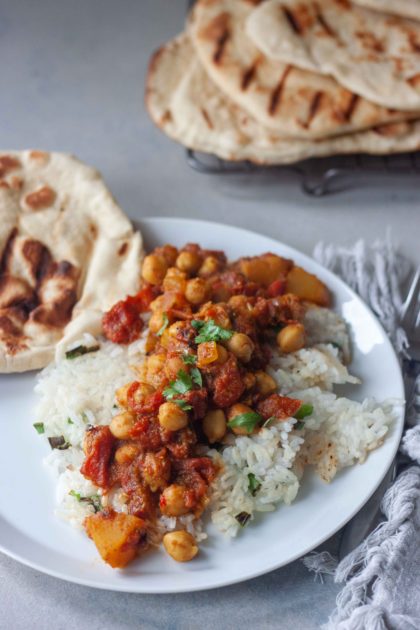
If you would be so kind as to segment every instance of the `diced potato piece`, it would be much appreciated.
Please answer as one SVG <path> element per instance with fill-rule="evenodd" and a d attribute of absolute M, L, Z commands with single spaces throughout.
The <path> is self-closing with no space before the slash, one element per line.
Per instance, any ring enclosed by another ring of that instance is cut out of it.
<path fill-rule="evenodd" d="M 302 268 L 294 266 L 287 275 L 286 288 L 287 293 L 293 293 L 303 300 L 306 300 L 322 306 L 330 306 L 330 294 L 328 288 L 314 275 L 309 273 Z"/>
<path fill-rule="evenodd" d="M 239 270 L 251 281 L 268 287 L 272 282 L 287 274 L 291 268 L 293 264 L 291 260 L 283 258 L 274 254 L 268 253 L 260 256 L 249 258 L 244 258 L 239 261 Z"/>
<path fill-rule="evenodd" d="M 99 512 L 86 518 L 84 523 L 87 534 L 94 542 L 103 560 L 114 568 L 122 568 L 132 561 L 137 554 L 139 549 L 139 543 L 146 530 L 145 522 L 136 516 L 111 511 L 107 512 Z"/>

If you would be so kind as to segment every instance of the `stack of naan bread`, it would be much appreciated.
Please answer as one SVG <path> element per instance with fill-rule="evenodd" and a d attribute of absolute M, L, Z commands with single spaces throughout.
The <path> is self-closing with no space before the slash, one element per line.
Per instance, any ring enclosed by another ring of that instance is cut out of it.
<path fill-rule="evenodd" d="M 197 0 L 189 16 L 185 32 L 159 49 L 151 58 L 146 89 L 147 107 L 154 122 L 172 138 L 193 149 L 214 154 L 227 160 L 247 160 L 263 164 L 286 164 L 310 157 L 354 153 L 389 154 L 420 149 L 420 0 L 317 0 Z"/>

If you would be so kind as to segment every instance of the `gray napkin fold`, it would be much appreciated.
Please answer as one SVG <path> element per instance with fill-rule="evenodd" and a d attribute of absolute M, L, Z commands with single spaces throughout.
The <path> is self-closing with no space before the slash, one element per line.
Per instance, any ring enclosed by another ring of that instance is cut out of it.
<path fill-rule="evenodd" d="M 401 450 L 414 462 L 412 466 L 400 474 L 384 496 L 381 507 L 385 520 L 352 552 L 338 564 L 330 555 L 325 552 L 309 555 L 303 560 L 306 566 L 317 573 L 332 573 L 336 582 L 344 582 L 344 586 L 337 598 L 336 606 L 324 628 L 328 630 L 420 630 L 420 403 L 420 377 L 416 383 L 414 398 L 409 403 L 407 413 L 409 428 L 402 439 Z M 397 252 L 389 238 L 369 246 L 360 240 L 354 247 L 348 248 L 319 244 L 314 253 L 316 259 L 345 280 L 371 307 L 382 323 L 401 359 L 406 353 L 408 344 L 405 332 L 399 325 L 398 312 L 401 305 L 401 295 L 400 288 L 410 269 L 410 263 Z"/>

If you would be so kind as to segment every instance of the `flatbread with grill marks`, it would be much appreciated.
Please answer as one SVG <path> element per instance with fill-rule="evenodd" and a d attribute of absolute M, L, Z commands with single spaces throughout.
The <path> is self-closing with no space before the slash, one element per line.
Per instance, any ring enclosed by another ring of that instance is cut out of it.
<path fill-rule="evenodd" d="M 357 153 L 387 154 L 397 152 L 413 151 L 420 148 L 420 121 L 394 123 L 344 136 L 339 136 L 317 141 L 282 137 L 262 125 L 225 96 L 223 92 L 212 82 L 196 57 L 190 39 L 183 34 L 157 50 L 151 59 L 146 86 L 146 104 L 150 115 L 157 126 L 175 140 L 195 150 L 211 153 L 228 160 L 248 160 L 261 164 L 285 164 L 312 157 L 319 157 L 336 154 Z"/>
<path fill-rule="evenodd" d="M 403 110 L 420 109 L 420 22 L 391 16 L 360 7 L 345 0 L 324 0 L 318 3 L 311 0 L 268 0 L 251 12 L 246 25 L 247 33 L 259 49 L 270 58 L 334 77 L 343 86 L 361 96 L 385 107 Z"/>
<path fill-rule="evenodd" d="M 188 27 L 194 46 L 201 61 L 212 80 L 233 100 L 263 124 L 286 137 L 319 138 L 346 133 L 418 116 L 411 112 L 397 112 L 376 105 L 342 87 L 331 77 L 300 69 L 277 60 L 270 59 L 259 50 L 245 32 L 246 20 L 257 3 L 250 0 L 198 0 L 190 16 Z"/>
<path fill-rule="evenodd" d="M 51 361 L 55 352 L 62 353 L 67 344 L 81 336 L 83 332 L 100 333 L 103 312 L 119 299 L 139 288 L 142 245 L 140 233 L 134 233 L 130 222 L 116 203 L 97 172 L 70 155 L 37 151 L 8 152 L 0 153 L 0 372 L 23 371 L 42 367 Z"/>

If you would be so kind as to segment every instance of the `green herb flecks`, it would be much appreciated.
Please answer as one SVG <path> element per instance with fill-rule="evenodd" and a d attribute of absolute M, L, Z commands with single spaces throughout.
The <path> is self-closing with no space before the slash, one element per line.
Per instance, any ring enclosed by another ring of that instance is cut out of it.
<path fill-rule="evenodd" d="M 50 445 L 52 449 L 63 450 L 65 450 L 72 446 L 71 445 L 64 437 L 65 436 L 58 436 L 56 437 L 49 437 L 48 440 Z"/>
<path fill-rule="evenodd" d="M 161 336 L 167 327 L 169 323 L 169 319 L 167 314 L 165 313 L 164 312 L 162 318 L 163 322 L 162 325 L 158 331 L 157 331 L 156 335 L 159 337 Z"/>
<path fill-rule="evenodd" d="M 241 512 L 235 516 L 236 521 L 237 520 L 241 527 L 245 527 L 249 521 L 252 515 L 246 512 Z"/>
<path fill-rule="evenodd" d="M 67 422 L 69 425 L 73 425 L 74 423 L 71 419 L 70 417 L 67 418 Z"/>
<path fill-rule="evenodd" d="M 163 394 L 167 400 L 172 400 L 176 396 L 185 394 L 193 388 L 193 381 L 190 375 L 185 372 L 184 370 L 180 370 L 177 375 L 177 379 L 175 381 L 171 381 L 169 385 L 163 390 Z"/>
<path fill-rule="evenodd" d="M 43 422 L 36 422 L 38 423 L 34 423 L 33 426 L 39 435 L 40 434 L 44 434 L 45 432 L 45 427 Z"/>
<path fill-rule="evenodd" d="M 305 425 L 306 424 L 302 421 L 298 421 L 294 426 L 294 429 L 299 430 L 300 430 L 304 429 Z"/>
<path fill-rule="evenodd" d="M 303 403 L 296 413 L 295 413 L 294 417 L 299 420 L 302 420 L 313 413 L 313 405 L 308 403 Z"/>
<path fill-rule="evenodd" d="M 88 346 L 80 345 L 70 350 L 65 353 L 66 358 L 70 360 L 74 359 L 80 356 L 98 351 L 101 347 L 98 345 L 92 346 Z"/>
<path fill-rule="evenodd" d="M 192 367 L 190 371 L 191 376 L 192 380 L 197 386 L 201 388 L 203 384 L 202 377 L 200 370 L 196 367 Z"/>
<path fill-rule="evenodd" d="M 184 400 L 180 399 L 173 399 L 173 402 L 179 406 L 182 410 L 187 411 L 192 410 L 192 406 Z"/>
<path fill-rule="evenodd" d="M 253 497 L 254 496 L 255 496 L 258 491 L 261 487 L 261 483 L 252 472 L 247 475 L 248 477 L 248 488 Z"/>
<path fill-rule="evenodd" d="M 195 343 L 199 344 L 201 343 L 213 341 L 217 342 L 220 341 L 226 341 L 230 339 L 234 334 L 232 330 L 228 330 L 221 327 L 216 324 L 213 319 L 206 321 L 196 320 L 192 320 L 191 324 L 199 333 L 195 338 Z"/>
<path fill-rule="evenodd" d="M 248 412 L 239 414 L 227 423 L 229 428 L 244 428 L 249 435 L 261 421 L 262 417 L 258 413 L 254 412 Z"/>
<path fill-rule="evenodd" d="M 102 510 L 101 496 L 97 495 L 93 495 L 85 497 L 81 496 L 78 492 L 70 489 L 69 494 L 73 497 L 79 502 L 83 502 L 88 504 L 93 507 L 95 513 L 96 513 Z"/>
<path fill-rule="evenodd" d="M 182 357 L 183 362 L 187 365 L 195 365 L 197 360 L 197 357 L 194 355 L 188 354 L 184 354 Z"/>

